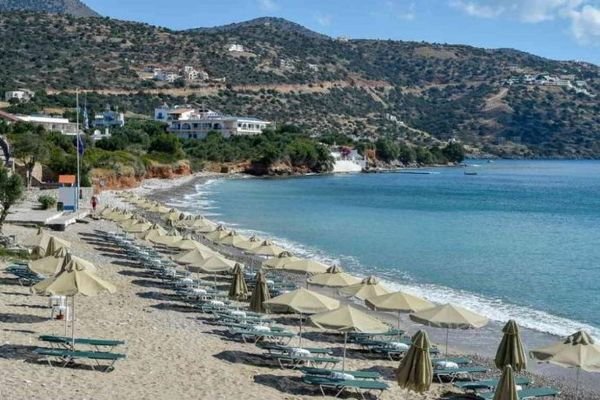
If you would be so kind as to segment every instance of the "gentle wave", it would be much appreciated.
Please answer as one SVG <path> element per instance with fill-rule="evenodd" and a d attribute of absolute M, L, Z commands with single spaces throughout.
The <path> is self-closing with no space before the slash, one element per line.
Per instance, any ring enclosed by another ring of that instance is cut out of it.
<path fill-rule="evenodd" d="M 234 230 L 241 234 L 249 236 L 254 235 L 265 238 L 269 237 L 274 242 L 301 257 L 312 258 L 329 265 L 342 265 L 347 270 L 360 277 L 365 277 L 365 271 L 376 271 L 377 276 L 382 277 L 382 284 L 392 290 L 401 290 L 427 299 L 435 303 L 455 303 L 477 312 L 495 321 L 504 322 L 510 319 L 514 319 L 522 326 L 533 330 L 558 336 L 566 336 L 580 329 L 586 330 L 596 337 L 600 337 L 600 329 L 585 323 L 558 316 L 539 310 L 506 302 L 501 299 L 490 298 L 466 291 L 454 289 L 437 285 L 416 282 L 411 276 L 403 272 L 386 270 L 379 268 L 362 265 L 355 257 L 344 255 L 333 256 L 319 249 L 310 247 L 285 238 L 274 237 L 268 232 L 250 229 L 240 229 L 239 225 L 226 221 L 215 221 Z M 223 180 L 215 179 L 195 186 L 196 193 L 184 196 L 185 200 L 185 206 L 208 217 L 220 216 L 222 214 L 206 212 L 209 210 L 219 208 L 214 206 L 215 202 L 206 198 L 214 191 L 207 190 L 207 185 L 212 185 Z"/>

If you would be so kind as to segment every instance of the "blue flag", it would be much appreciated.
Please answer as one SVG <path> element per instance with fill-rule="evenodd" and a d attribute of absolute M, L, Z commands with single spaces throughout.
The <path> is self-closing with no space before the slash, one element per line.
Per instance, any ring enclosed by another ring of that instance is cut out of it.
<path fill-rule="evenodd" d="M 83 139 L 79 134 L 77 137 L 77 148 L 80 155 L 82 157 L 85 151 L 85 143 Z"/>

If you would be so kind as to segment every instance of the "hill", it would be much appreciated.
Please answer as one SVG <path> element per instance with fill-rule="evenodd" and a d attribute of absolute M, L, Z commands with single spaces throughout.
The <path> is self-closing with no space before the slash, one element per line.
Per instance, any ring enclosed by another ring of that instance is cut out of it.
<path fill-rule="evenodd" d="M 61 14 L 68 14 L 80 17 L 96 17 L 101 16 L 79 0 L 0 0 L 0 12 L 25 11 L 30 11 L 50 13 Z"/>
<path fill-rule="evenodd" d="M 5 40 L 0 43 L 0 91 L 25 86 L 42 92 L 31 105 L 12 107 L 13 111 L 45 107 L 73 107 L 73 89 L 78 87 L 89 90 L 88 105 L 98 112 L 108 102 L 125 110 L 149 115 L 154 107 L 163 103 L 198 102 L 225 113 L 254 115 L 282 123 L 293 123 L 316 135 L 338 133 L 365 138 L 388 136 L 409 143 L 429 145 L 455 137 L 478 151 L 513 157 L 600 157 L 600 71 L 598 66 L 585 63 L 554 61 L 510 49 L 489 50 L 467 46 L 384 40 L 336 40 L 315 33 L 285 20 L 267 18 L 221 27 L 178 32 L 145 24 L 105 19 L 79 19 L 64 15 L 18 13 L 0 16 L 0 34 Z M 189 82 L 178 80 L 172 83 L 154 81 L 150 71 L 157 68 L 179 72 L 186 64 L 208 73 L 210 80 Z"/>
<path fill-rule="evenodd" d="M 211 33 L 227 33 L 237 31 L 241 29 L 259 27 L 257 28 L 268 27 L 273 28 L 280 32 L 292 33 L 302 35 L 308 37 L 322 39 L 329 39 L 329 37 L 323 34 L 308 29 L 301 25 L 282 18 L 272 17 L 262 17 L 246 21 L 219 26 L 211 27 L 203 27 L 191 29 L 188 32 Z"/>

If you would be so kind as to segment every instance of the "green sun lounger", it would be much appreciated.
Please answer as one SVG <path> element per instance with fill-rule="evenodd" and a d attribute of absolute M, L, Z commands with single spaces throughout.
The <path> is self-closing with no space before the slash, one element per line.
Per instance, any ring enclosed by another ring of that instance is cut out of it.
<path fill-rule="evenodd" d="M 125 344 L 125 341 L 119 340 L 104 339 L 82 338 L 75 338 L 75 344 L 93 346 L 97 348 L 102 347 L 116 347 Z M 70 346 L 73 342 L 72 338 L 68 337 L 61 336 L 47 335 L 43 335 L 38 338 L 43 341 L 60 345 L 66 346 Z"/>
<path fill-rule="evenodd" d="M 553 388 L 547 387 L 539 387 L 537 388 L 528 388 L 517 392 L 520 400 L 535 398 L 550 397 L 557 397 L 561 392 Z M 476 395 L 477 397 L 485 400 L 492 400 L 494 396 L 495 392 L 487 392 Z"/>
<path fill-rule="evenodd" d="M 256 344 L 260 341 L 267 340 L 272 340 L 278 344 L 282 344 L 285 342 L 289 343 L 290 340 L 296 336 L 294 333 L 286 331 L 265 331 L 259 330 L 237 329 L 232 329 L 228 331 L 234 336 L 240 336 L 246 344 L 250 338 L 254 338 L 253 342 Z"/>
<path fill-rule="evenodd" d="M 335 398 L 339 397 L 344 390 L 354 391 L 360 395 L 362 399 L 365 399 L 364 392 L 379 392 L 376 398 L 380 398 L 382 393 L 389 388 L 388 384 L 384 382 L 373 380 L 356 379 L 352 380 L 340 380 L 332 379 L 327 377 L 311 375 L 304 375 L 303 380 L 306 384 L 318 385 L 324 398 L 325 396 L 325 389 L 330 388 L 336 391 Z"/>
<path fill-rule="evenodd" d="M 472 359 L 465 357 L 444 357 L 442 358 L 438 358 L 432 359 L 432 363 L 434 366 L 438 363 L 443 362 L 452 362 L 457 364 L 460 366 L 464 366 L 468 365 L 472 363 Z"/>
<path fill-rule="evenodd" d="M 466 391 L 478 392 L 479 391 L 492 391 L 498 386 L 499 379 L 488 379 L 484 380 L 455 382 L 452 384 L 457 387 Z M 515 384 L 522 386 L 526 386 L 531 384 L 531 380 L 526 377 L 517 376 L 515 379 Z"/>
<path fill-rule="evenodd" d="M 323 348 L 310 348 L 299 346 L 287 346 L 270 343 L 257 343 L 257 347 L 266 350 L 270 354 L 288 353 L 296 348 L 301 348 L 307 350 L 313 354 L 332 354 L 332 350 Z"/>
<path fill-rule="evenodd" d="M 327 377 L 333 373 L 340 373 L 344 372 L 353 376 L 357 379 L 371 379 L 376 380 L 381 378 L 381 374 L 377 372 L 373 371 L 349 371 L 335 370 L 323 368 L 309 367 L 304 366 L 297 369 L 307 375 L 323 376 Z"/>
<path fill-rule="evenodd" d="M 461 376 L 466 376 L 469 380 L 473 381 L 472 374 L 480 373 L 484 373 L 488 371 L 488 369 L 484 367 L 478 366 L 464 366 L 458 368 L 436 369 L 433 370 L 434 377 L 437 377 L 439 382 L 443 384 L 442 378 L 445 377 L 450 379 L 450 383 L 452 383 Z"/>
<path fill-rule="evenodd" d="M 325 357 L 317 355 L 312 355 L 308 356 L 287 354 L 274 354 L 271 358 L 276 359 L 281 369 L 290 368 L 294 369 L 298 368 L 302 366 L 323 365 L 326 367 L 329 365 L 333 368 L 335 365 L 341 361 L 341 359 L 333 357 Z"/>
<path fill-rule="evenodd" d="M 118 360 L 126 358 L 126 355 L 117 353 L 88 351 L 75 351 L 64 349 L 42 348 L 37 348 L 33 352 L 41 356 L 46 356 L 50 366 L 52 366 L 52 358 L 58 359 L 61 364 L 62 362 L 62 367 L 66 367 L 69 363 L 73 363 L 75 360 L 82 359 L 88 359 L 96 362 L 97 366 L 102 366 L 99 361 L 107 361 L 110 363 L 106 367 L 106 371 L 114 370 L 114 365 Z M 96 369 L 92 364 L 92 369 Z"/>

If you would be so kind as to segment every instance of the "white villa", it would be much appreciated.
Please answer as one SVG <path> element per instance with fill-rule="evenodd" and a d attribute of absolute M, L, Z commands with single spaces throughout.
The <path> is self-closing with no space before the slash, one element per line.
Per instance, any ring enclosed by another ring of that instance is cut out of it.
<path fill-rule="evenodd" d="M 15 99 L 21 102 L 27 102 L 31 100 L 35 95 L 35 94 L 32 90 L 26 89 L 21 88 L 13 91 L 6 91 L 5 94 L 5 101 L 8 102 Z"/>
<path fill-rule="evenodd" d="M 204 139 L 210 131 L 220 132 L 223 137 L 228 137 L 240 135 L 257 135 L 273 123 L 255 118 L 247 117 L 227 116 L 203 107 L 197 108 L 187 105 L 171 107 L 165 105 L 155 110 L 154 120 L 168 123 L 167 130 L 172 133 L 183 139 Z"/>
<path fill-rule="evenodd" d="M 124 113 L 117 111 L 112 111 L 108 105 L 106 110 L 100 114 L 96 114 L 94 119 L 92 122 L 92 126 L 96 128 L 102 128 L 123 127 L 125 124 L 125 118 Z"/>
<path fill-rule="evenodd" d="M 55 131 L 59 132 L 64 135 L 76 135 L 77 129 L 76 123 L 71 122 L 66 118 L 62 118 L 43 115 L 32 115 L 28 116 L 22 115 L 15 116 L 21 121 L 26 122 L 44 127 L 47 131 Z"/>
<path fill-rule="evenodd" d="M 239 44 L 232 44 L 228 47 L 228 51 L 231 52 L 245 52 L 245 49 L 243 45 Z"/>

